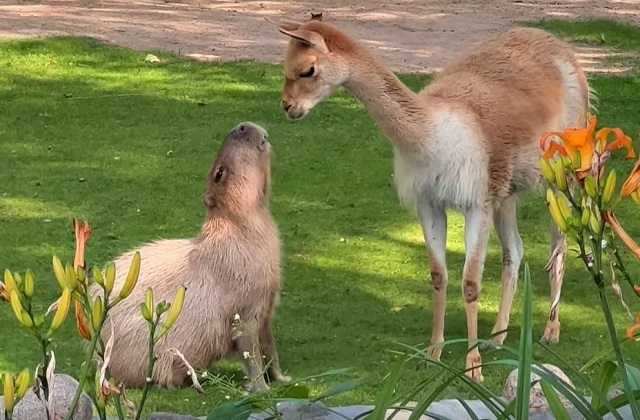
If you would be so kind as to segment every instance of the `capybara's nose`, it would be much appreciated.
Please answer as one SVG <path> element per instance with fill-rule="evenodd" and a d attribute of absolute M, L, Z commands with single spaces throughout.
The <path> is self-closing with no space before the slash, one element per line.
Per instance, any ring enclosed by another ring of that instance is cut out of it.
<path fill-rule="evenodd" d="M 251 122 L 242 122 L 236 126 L 233 130 L 234 133 L 239 140 L 244 139 L 248 140 L 249 138 L 253 138 L 258 137 L 262 140 L 268 137 L 267 131 L 260 126 Z"/>

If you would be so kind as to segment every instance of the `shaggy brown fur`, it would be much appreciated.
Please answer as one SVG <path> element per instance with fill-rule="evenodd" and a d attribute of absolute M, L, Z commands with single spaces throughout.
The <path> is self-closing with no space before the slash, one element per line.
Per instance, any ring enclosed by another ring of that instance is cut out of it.
<path fill-rule="evenodd" d="M 263 360 L 269 363 L 268 373 L 273 380 L 289 380 L 281 372 L 269 321 L 279 296 L 281 269 L 280 242 L 277 228 L 269 212 L 267 203 L 270 175 L 270 144 L 265 130 L 251 123 L 241 123 L 228 133 L 207 175 L 203 198 L 208 214 L 199 234 L 196 238 L 163 240 L 143 245 L 122 255 L 115 261 L 117 277 L 114 289 L 114 296 L 121 289 L 136 249 L 141 255 L 141 268 L 138 283 L 132 294 L 111 311 L 103 332 L 103 340 L 109 339 L 112 324 L 115 336 L 110 371 L 118 383 L 123 383 L 128 387 L 139 387 L 144 384 L 148 353 L 147 349 L 148 327 L 140 313 L 140 306 L 147 288 L 153 288 L 156 303 L 164 300 L 171 302 L 178 286 L 183 283 L 187 290 L 182 313 L 172 328 L 157 344 L 158 359 L 152 380 L 161 387 L 178 387 L 186 384 L 187 372 L 181 361 L 167 351 L 171 348 L 179 349 L 196 370 L 204 370 L 220 359 L 238 355 L 251 383 L 248 388 L 262 390 L 268 388 L 263 375 Z M 244 325 L 239 337 L 232 324 L 237 313 Z M 94 287 L 91 294 L 96 295 L 100 289 Z"/>

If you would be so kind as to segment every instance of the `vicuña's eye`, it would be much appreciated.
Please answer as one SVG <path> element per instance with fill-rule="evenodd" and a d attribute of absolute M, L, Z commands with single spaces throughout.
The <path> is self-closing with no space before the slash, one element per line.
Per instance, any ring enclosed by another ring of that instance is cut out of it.
<path fill-rule="evenodd" d="M 313 66 L 311 66 L 307 71 L 300 73 L 300 77 L 302 78 L 306 78 L 311 77 L 314 75 L 315 71 L 315 67 Z"/>

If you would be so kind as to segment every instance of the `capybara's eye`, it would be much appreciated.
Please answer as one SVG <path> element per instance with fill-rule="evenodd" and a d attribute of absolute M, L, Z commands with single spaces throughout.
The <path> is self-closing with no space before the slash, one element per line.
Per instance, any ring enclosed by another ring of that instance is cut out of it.
<path fill-rule="evenodd" d="M 306 78 L 314 76 L 315 68 L 314 66 L 311 66 L 307 71 L 300 73 L 300 77 L 302 78 Z"/>
<path fill-rule="evenodd" d="M 214 182 L 217 183 L 219 182 L 224 172 L 224 168 L 222 167 L 220 167 L 217 172 L 214 179 Z"/>

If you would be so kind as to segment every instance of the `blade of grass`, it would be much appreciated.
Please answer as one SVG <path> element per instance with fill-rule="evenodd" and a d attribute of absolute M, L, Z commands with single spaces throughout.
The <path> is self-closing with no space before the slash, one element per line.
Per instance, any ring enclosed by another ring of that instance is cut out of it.
<path fill-rule="evenodd" d="M 561 401 L 557 394 L 555 390 L 550 384 L 543 380 L 539 382 L 548 404 L 550 409 L 554 416 L 556 420 L 571 420 L 571 417 L 567 409 Z"/>
<path fill-rule="evenodd" d="M 531 385 L 532 340 L 532 289 L 530 272 L 528 262 L 524 263 L 524 299 L 520 340 L 520 347 L 519 356 L 520 364 L 518 368 L 518 374 L 516 400 L 516 418 L 524 420 L 528 419 L 529 415 L 529 405 Z"/>
<path fill-rule="evenodd" d="M 607 361 L 602 367 L 596 381 L 596 385 L 602 394 L 605 395 L 608 391 L 613 383 L 615 374 L 617 369 L 616 365 L 611 361 Z M 592 398 L 591 405 L 594 409 L 598 410 L 602 406 L 603 406 L 601 397 L 598 395 L 594 395 Z"/>

